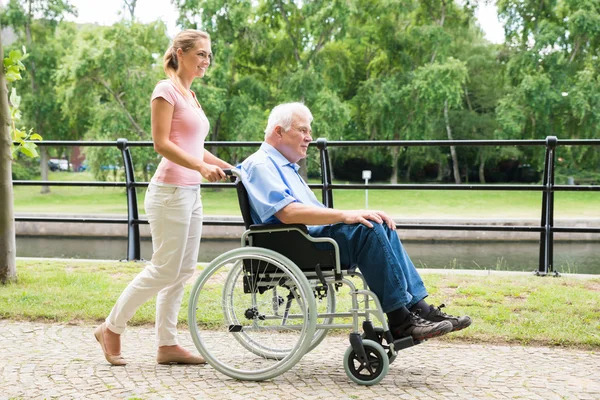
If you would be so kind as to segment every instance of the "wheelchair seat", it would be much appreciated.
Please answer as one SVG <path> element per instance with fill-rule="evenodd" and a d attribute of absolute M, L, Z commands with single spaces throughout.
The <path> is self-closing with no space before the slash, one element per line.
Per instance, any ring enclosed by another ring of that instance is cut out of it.
<path fill-rule="evenodd" d="M 307 227 L 302 224 L 254 224 L 252 220 L 250 203 L 247 192 L 241 180 L 236 178 L 235 183 L 239 205 L 245 227 L 249 232 L 246 245 L 265 248 L 278 252 L 291 260 L 303 271 L 309 272 L 324 271 L 332 271 L 336 269 L 336 260 L 334 248 L 322 249 L 328 245 L 318 247 L 310 238 Z"/>

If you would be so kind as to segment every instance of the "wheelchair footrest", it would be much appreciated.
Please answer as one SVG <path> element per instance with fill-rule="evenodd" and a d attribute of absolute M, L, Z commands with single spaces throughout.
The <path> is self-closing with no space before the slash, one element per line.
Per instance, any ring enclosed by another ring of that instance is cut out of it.
<path fill-rule="evenodd" d="M 228 330 L 228 332 L 235 333 L 244 331 L 243 330 L 243 326 L 241 325 L 229 325 Z"/>
<path fill-rule="evenodd" d="M 419 341 L 414 341 L 412 337 L 410 335 L 406 337 L 394 340 L 394 348 L 397 352 L 398 351 L 408 348 L 420 343 Z"/>

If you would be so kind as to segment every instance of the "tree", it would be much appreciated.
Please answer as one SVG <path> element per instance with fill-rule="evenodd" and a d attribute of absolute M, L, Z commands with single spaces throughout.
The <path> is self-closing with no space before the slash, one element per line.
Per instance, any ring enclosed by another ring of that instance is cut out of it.
<path fill-rule="evenodd" d="M 16 31 L 19 37 L 15 45 L 20 47 L 24 45 L 28 48 L 30 55 L 28 59 L 27 68 L 28 73 L 19 88 L 23 96 L 23 117 L 27 124 L 44 136 L 56 139 L 69 139 L 63 128 L 59 105 L 56 99 L 54 88 L 53 74 L 56 68 L 57 59 L 61 56 L 64 49 L 57 46 L 54 41 L 54 33 L 58 24 L 66 14 L 76 14 L 75 10 L 68 0 L 10 0 L 1 16 L 4 25 L 10 26 Z M 42 180 L 48 180 L 48 158 L 47 149 L 42 147 L 40 161 Z M 51 189 L 47 186 L 42 186 L 41 193 L 49 193 Z"/>
<path fill-rule="evenodd" d="M 554 135 L 560 138 L 594 138 L 597 134 L 595 122 L 600 113 L 594 105 L 595 99 L 593 94 L 595 78 L 600 72 L 597 61 L 600 44 L 600 4 L 593 0 L 540 1 L 536 0 L 500 0 L 498 4 L 499 16 L 506 21 L 507 47 L 509 54 L 506 71 L 507 92 L 499 102 L 497 112 L 499 125 L 498 134 L 505 138 L 543 138 L 549 135 Z M 600 150 L 593 148 L 578 147 L 566 150 L 569 164 L 579 169 L 596 168 L 600 159 Z"/>
<path fill-rule="evenodd" d="M 60 66 L 55 76 L 57 92 L 62 103 L 62 112 L 71 126 L 76 126 L 81 135 L 91 140 L 115 140 L 121 137 L 138 141 L 151 140 L 149 98 L 157 82 L 165 76 L 162 70 L 162 55 L 168 44 L 165 25 L 161 22 L 146 24 L 123 21 L 108 27 L 88 26 L 80 29 L 71 45 L 71 49 L 60 61 Z M 89 160 L 89 165 L 99 179 L 106 179 L 110 171 L 102 171 L 100 165 L 121 165 L 121 154 L 115 149 L 89 148 L 86 153 Z M 152 148 L 138 148 L 135 154 L 136 171 L 144 173 L 144 179 L 149 180 L 148 172 L 158 159 Z"/>
<path fill-rule="evenodd" d="M 31 130 L 28 132 L 16 124 L 20 121 L 20 98 L 17 94 L 15 88 L 12 88 L 9 106 L 7 84 L 21 79 L 21 72 L 26 68 L 21 61 L 27 57 L 26 52 L 11 51 L 8 57 L 4 58 L 4 53 L 0 36 L 0 60 L 3 60 L 3 65 L 0 69 L 0 283 L 4 284 L 9 281 L 16 279 L 16 250 L 14 221 L 11 165 L 13 157 L 16 153 L 20 152 L 30 157 L 37 157 L 36 145 L 28 140 L 41 140 L 41 136 Z M 13 148 L 13 141 L 18 142 L 17 146 Z"/>
<path fill-rule="evenodd" d="M 322 121 L 333 113 L 344 124 L 348 113 L 337 93 L 324 85 L 319 72 L 315 68 L 316 59 L 328 44 L 341 34 L 348 11 L 346 1 L 310 1 L 270 0 L 258 3 L 247 0 L 175 0 L 180 13 L 179 21 L 183 26 L 203 29 L 211 33 L 213 49 L 216 59 L 207 78 L 195 84 L 199 86 L 198 97 L 206 103 L 207 114 L 212 126 L 212 138 L 235 140 L 241 136 L 250 139 L 261 139 L 264 122 L 270 109 L 274 104 L 285 101 L 304 101 L 311 109 L 316 121 Z M 335 110 L 326 110 L 319 108 L 327 104 L 344 106 Z M 338 127 L 322 134 L 339 133 L 342 128 Z M 306 173 L 307 168 L 302 168 L 302 173 Z"/>
<path fill-rule="evenodd" d="M 10 133 L 10 113 L 8 103 L 8 92 L 6 86 L 4 68 L 0 68 L 0 282 L 4 284 L 9 281 L 16 279 L 16 249 L 13 204 L 12 179 L 11 167 L 12 155 L 12 136 Z M 1 38 L 0 34 L 0 59 L 4 60 Z"/>
<path fill-rule="evenodd" d="M 137 0 L 123 0 L 125 4 L 125 6 L 129 12 L 130 14 L 131 21 L 134 21 L 135 17 L 135 11 L 137 3 Z"/>

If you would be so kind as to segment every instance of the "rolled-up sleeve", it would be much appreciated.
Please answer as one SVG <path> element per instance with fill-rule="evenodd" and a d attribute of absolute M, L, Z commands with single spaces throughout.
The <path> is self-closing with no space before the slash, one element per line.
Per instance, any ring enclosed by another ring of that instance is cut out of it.
<path fill-rule="evenodd" d="M 266 223 L 276 213 L 291 203 L 297 201 L 293 196 L 289 187 L 286 186 L 284 181 L 275 167 L 270 161 L 254 163 L 249 170 L 242 170 L 244 185 L 248 194 L 250 203 L 262 223 Z"/>

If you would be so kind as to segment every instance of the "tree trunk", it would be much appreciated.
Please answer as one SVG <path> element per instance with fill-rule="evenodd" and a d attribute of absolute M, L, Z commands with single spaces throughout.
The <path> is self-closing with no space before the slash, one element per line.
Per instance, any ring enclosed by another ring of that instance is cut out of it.
<path fill-rule="evenodd" d="M 42 181 L 48 181 L 48 162 L 49 160 L 47 147 L 43 146 L 40 146 L 40 165 L 41 177 Z M 46 185 L 41 187 L 41 194 L 45 194 L 50 193 L 50 187 Z"/>
<path fill-rule="evenodd" d="M 441 154 L 438 163 L 438 171 L 436 179 L 437 183 L 438 182 L 444 181 L 443 180 L 447 165 L 447 161 L 445 155 Z"/>
<path fill-rule="evenodd" d="M 218 135 L 220 128 L 222 120 L 222 114 L 221 112 L 217 118 L 217 119 L 213 128 L 211 140 L 213 141 L 217 141 L 218 139 Z M 210 152 L 214 155 L 217 156 L 217 152 L 218 148 L 217 146 L 211 146 Z"/>
<path fill-rule="evenodd" d="M 486 183 L 485 176 L 484 167 L 485 169 L 485 159 L 484 150 L 481 150 L 480 153 L 479 175 L 479 179 L 480 183 L 484 184 Z"/>
<path fill-rule="evenodd" d="M 405 176 L 405 180 L 406 182 L 410 182 L 410 176 L 413 164 L 412 161 L 409 160 L 409 161 L 406 172 Z"/>
<path fill-rule="evenodd" d="M 308 184 L 308 164 L 306 158 L 302 158 L 298 163 L 299 167 L 300 165 L 299 173 L 303 180 L 304 179 Z"/>
<path fill-rule="evenodd" d="M 31 50 L 32 42 L 31 26 L 33 18 L 33 1 L 29 0 L 28 5 L 28 14 L 25 28 L 27 48 Z M 41 162 L 40 168 L 42 180 L 48 180 L 48 156 L 46 147 L 42 147 Z M 34 61 L 32 60 L 29 69 L 29 74 L 31 81 L 31 92 L 34 97 L 37 97 L 36 72 L 36 66 Z M 35 132 L 43 136 L 44 134 L 40 128 L 39 117 L 39 110 L 36 108 L 34 115 Z M 47 194 L 51 191 L 49 186 L 41 186 L 41 194 Z"/>
<path fill-rule="evenodd" d="M 392 174 L 390 182 L 392 184 L 397 184 L 398 182 L 398 163 L 399 155 L 400 151 L 398 146 L 392 146 L 391 148 L 392 160 Z"/>
<path fill-rule="evenodd" d="M 455 179 L 455 184 L 461 184 L 461 181 L 459 169 L 457 157 L 456 150 L 455 146 L 450 146 L 453 168 L 453 172 Z M 453 140 L 452 133 L 449 122 L 448 109 L 448 103 L 446 99 L 444 102 L 444 116 L 446 127 L 448 138 L 449 140 Z"/>
<path fill-rule="evenodd" d="M 16 279 L 16 250 L 13 200 L 12 177 L 12 158 L 11 147 L 12 139 L 10 131 L 10 113 L 8 103 L 8 95 L 3 68 L 0 68 L 0 283 L 4 284 L 8 282 Z M 4 60 L 1 39 L 0 35 L 0 60 Z"/>
<path fill-rule="evenodd" d="M 135 11 L 137 0 L 124 0 L 125 4 L 128 9 L 129 13 L 130 13 L 131 21 L 134 21 L 135 17 Z"/>
<path fill-rule="evenodd" d="M 212 136 L 212 141 L 217 141 L 222 119 L 222 113 L 220 113 L 213 129 Z M 218 156 L 218 146 L 211 146 L 210 152 L 215 156 Z M 221 187 L 212 189 L 216 192 L 218 192 L 222 191 Z"/>

